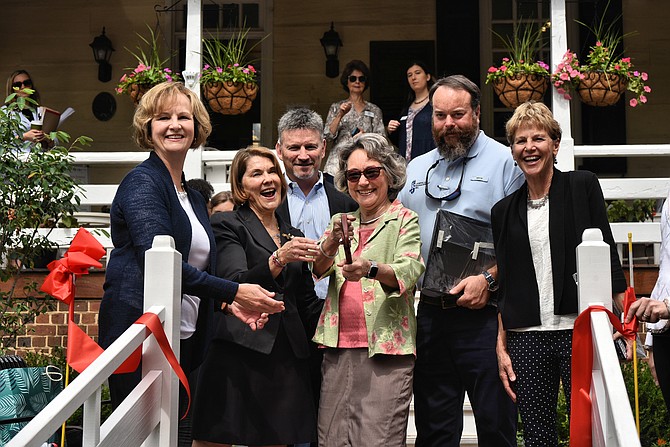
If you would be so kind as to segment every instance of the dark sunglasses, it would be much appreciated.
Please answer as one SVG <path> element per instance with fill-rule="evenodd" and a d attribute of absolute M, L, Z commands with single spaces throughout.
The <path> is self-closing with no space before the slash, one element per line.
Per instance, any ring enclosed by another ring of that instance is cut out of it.
<path fill-rule="evenodd" d="M 345 171 L 345 176 L 348 181 L 354 182 L 358 182 L 363 174 L 367 180 L 372 180 L 378 178 L 381 172 L 385 168 L 380 166 L 381 167 L 369 167 L 362 171 L 355 169 Z"/>
<path fill-rule="evenodd" d="M 429 178 L 430 174 L 437 166 L 443 159 L 439 159 L 429 168 L 426 175 L 425 186 L 425 193 L 428 197 L 436 200 L 445 201 L 451 201 L 457 199 L 461 194 L 461 187 L 464 176 L 466 162 L 464 159 L 463 166 L 461 176 L 458 184 L 456 189 L 448 195 L 440 197 L 437 197 L 430 193 L 429 188 Z"/>
<path fill-rule="evenodd" d="M 28 80 L 14 82 L 12 83 L 12 87 L 21 89 L 19 88 L 25 87 L 29 88 L 33 87 L 33 84 L 31 80 L 30 79 L 26 79 Z"/>
<path fill-rule="evenodd" d="M 356 82 L 357 80 L 362 83 L 366 83 L 367 79 L 367 77 L 363 75 L 364 76 L 356 76 L 352 75 L 348 77 L 348 81 L 352 83 Z"/>

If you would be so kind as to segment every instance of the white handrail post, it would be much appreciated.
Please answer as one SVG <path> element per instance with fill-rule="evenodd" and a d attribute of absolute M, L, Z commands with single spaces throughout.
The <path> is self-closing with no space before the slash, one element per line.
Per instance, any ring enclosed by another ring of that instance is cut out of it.
<path fill-rule="evenodd" d="M 144 307 L 146 311 L 154 305 L 165 306 L 165 314 L 164 331 L 178 360 L 180 353 L 181 279 L 181 254 L 175 250 L 174 240 L 169 236 L 155 236 L 151 250 L 147 250 L 145 257 L 144 292 Z M 147 439 L 143 445 L 147 446 L 177 446 L 178 432 L 178 426 L 179 380 L 173 372 L 154 337 L 150 337 L 145 341 L 142 364 L 142 373 L 144 377 L 150 370 L 161 370 L 163 383 L 161 417 L 158 432 L 154 431 Z"/>
<path fill-rule="evenodd" d="M 593 304 L 599 304 L 611 310 L 612 304 L 611 269 L 610 256 L 610 247 L 603 239 L 601 230 L 597 228 L 585 229 L 582 238 L 582 243 L 578 245 L 576 252 L 577 258 L 577 270 L 579 313 L 583 312 L 586 308 Z"/>

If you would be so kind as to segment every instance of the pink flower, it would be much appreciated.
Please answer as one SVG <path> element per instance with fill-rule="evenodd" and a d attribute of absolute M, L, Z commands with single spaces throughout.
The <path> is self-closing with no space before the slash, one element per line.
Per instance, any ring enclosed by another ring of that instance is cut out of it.
<path fill-rule="evenodd" d="M 254 73 L 256 73 L 256 69 L 252 66 L 254 65 L 249 64 L 251 65 L 248 65 L 249 70 Z"/>
<path fill-rule="evenodd" d="M 640 76 L 640 72 L 636 71 L 634 71 L 633 74 L 635 77 L 639 77 Z"/>
<path fill-rule="evenodd" d="M 169 75 L 166 74 L 166 78 L 167 82 L 172 82 L 173 80 L 173 78 Z"/>
<path fill-rule="evenodd" d="M 507 70 L 507 67 L 505 66 L 503 66 L 499 69 L 504 72 Z"/>
<path fill-rule="evenodd" d="M 139 73 L 144 71 L 148 69 L 149 67 L 141 63 L 140 63 L 134 71 L 135 73 Z"/>
<path fill-rule="evenodd" d="M 402 327 L 405 331 L 409 331 L 409 318 L 406 316 L 404 316 L 401 321 L 401 325 Z"/>
<path fill-rule="evenodd" d="M 240 64 L 236 63 L 232 65 L 235 67 L 239 67 L 239 65 Z"/>
<path fill-rule="evenodd" d="M 651 92 L 651 87 L 648 86 L 644 86 L 644 91 L 648 93 Z"/>
<path fill-rule="evenodd" d="M 630 57 L 624 57 L 626 58 L 622 58 L 621 61 L 625 63 L 630 63 Z"/>
<path fill-rule="evenodd" d="M 393 335 L 395 343 L 398 345 L 402 345 L 406 343 L 406 339 L 403 336 L 401 331 L 397 329 L 393 331 Z"/>
<path fill-rule="evenodd" d="M 642 95 L 641 94 L 639 98 L 640 102 L 645 103 L 647 102 L 647 100 L 646 96 Z"/>
<path fill-rule="evenodd" d="M 570 78 L 570 74 L 565 72 L 562 72 L 559 77 L 561 80 L 568 81 Z"/>
<path fill-rule="evenodd" d="M 170 73 L 173 71 L 169 68 L 165 68 L 164 71 L 166 73 Z"/>
<path fill-rule="evenodd" d="M 117 93 L 121 94 L 122 92 L 123 94 L 123 89 L 121 87 L 117 87 L 116 89 Z"/>
<path fill-rule="evenodd" d="M 510 59 L 506 57 L 505 57 L 501 60 L 504 62 L 508 62 Z"/>
<path fill-rule="evenodd" d="M 210 68 L 211 67 L 207 64 L 205 64 L 205 67 L 204 65 L 203 70 L 206 70 Z"/>
<path fill-rule="evenodd" d="M 498 70 L 495 66 L 491 66 L 488 70 L 489 73 L 494 73 L 498 71 Z"/>
<path fill-rule="evenodd" d="M 631 99 L 629 103 L 631 107 L 636 107 L 638 103 L 638 101 L 634 98 L 632 99 Z"/>
<path fill-rule="evenodd" d="M 559 87 L 564 83 L 562 81 L 558 81 L 558 80 L 554 82 L 554 86 L 558 88 Z"/>
<path fill-rule="evenodd" d="M 566 93 L 565 89 L 561 88 L 558 88 L 557 91 L 559 94 L 564 95 Z"/>
<path fill-rule="evenodd" d="M 123 74 L 123 75 L 120 80 L 120 82 L 124 82 L 127 78 L 126 74 Z"/>
<path fill-rule="evenodd" d="M 216 71 L 219 73 L 222 73 L 223 71 L 224 70 L 220 67 L 216 67 Z"/>
<path fill-rule="evenodd" d="M 647 81 L 648 79 L 648 74 L 646 72 L 642 72 L 641 75 L 641 77 L 643 81 Z"/>
<path fill-rule="evenodd" d="M 244 72 L 242 73 L 248 74 L 249 72 L 250 71 L 246 68 L 245 67 L 242 71 Z"/>
<path fill-rule="evenodd" d="M 603 44 L 601 43 L 603 42 L 597 41 L 596 44 L 597 47 L 602 47 Z"/>

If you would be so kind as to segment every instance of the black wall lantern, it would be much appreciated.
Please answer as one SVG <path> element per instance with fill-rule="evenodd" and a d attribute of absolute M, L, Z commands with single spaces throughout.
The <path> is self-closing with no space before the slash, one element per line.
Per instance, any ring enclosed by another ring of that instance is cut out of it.
<path fill-rule="evenodd" d="M 331 26 L 329 31 L 325 32 L 320 40 L 320 42 L 324 49 L 327 60 L 326 61 L 326 76 L 330 78 L 336 78 L 339 74 L 339 64 L 338 55 L 339 47 L 343 46 L 343 45 L 338 33 L 334 29 L 334 25 L 331 21 Z"/>
<path fill-rule="evenodd" d="M 95 61 L 99 64 L 98 79 L 102 82 L 107 82 L 111 80 L 112 68 L 109 62 L 112 53 L 114 49 L 110 40 L 105 34 L 105 27 L 103 27 L 101 35 L 94 38 L 93 42 L 90 45 L 93 51 Z"/>

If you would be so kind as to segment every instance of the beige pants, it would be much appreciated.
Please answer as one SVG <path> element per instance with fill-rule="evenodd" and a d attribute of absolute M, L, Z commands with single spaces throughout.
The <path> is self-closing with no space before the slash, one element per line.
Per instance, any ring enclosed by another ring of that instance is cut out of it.
<path fill-rule="evenodd" d="M 376 355 L 369 359 L 366 347 L 361 349 L 326 349 L 322 366 L 322 382 L 318 422 L 319 447 L 338 447 L 351 446 L 382 447 L 405 446 L 409 409 L 412 393 L 413 370 L 416 357 L 412 355 Z"/>

